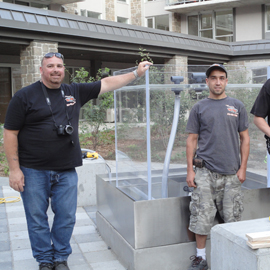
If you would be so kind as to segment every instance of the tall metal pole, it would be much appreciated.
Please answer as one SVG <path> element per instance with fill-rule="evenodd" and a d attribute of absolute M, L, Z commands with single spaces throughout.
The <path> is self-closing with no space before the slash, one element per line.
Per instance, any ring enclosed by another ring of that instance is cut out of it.
<path fill-rule="evenodd" d="M 147 158 L 148 184 L 148 200 L 151 200 L 152 196 L 151 191 L 152 184 L 151 171 L 151 141 L 150 122 L 150 95 L 149 76 L 149 69 L 148 69 L 145 74 L 146 82 L 146 115 L 147 133 Z"/>

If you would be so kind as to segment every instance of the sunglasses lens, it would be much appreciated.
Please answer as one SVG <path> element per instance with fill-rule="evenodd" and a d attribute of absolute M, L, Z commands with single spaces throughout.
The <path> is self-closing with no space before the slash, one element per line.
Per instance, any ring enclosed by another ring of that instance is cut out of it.
<path fill-rule="evenodd" d="M 54 56 L 56 56 L 58 58 L 64 59 L 63 55 L 60 53 L 55 53 L 51 52 L 44 55 L 46 56 L 43 57 L 47 58 L 50 58 Z"/>
<path fill-rule="evenodd" d="M 54 56 L 54 53 L 48 53 L 43 57 L 48 58 L 50 58 Z"/>

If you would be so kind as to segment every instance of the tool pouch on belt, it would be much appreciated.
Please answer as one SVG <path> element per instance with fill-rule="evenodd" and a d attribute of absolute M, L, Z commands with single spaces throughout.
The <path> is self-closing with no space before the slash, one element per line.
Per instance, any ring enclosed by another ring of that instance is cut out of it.
<path fill-rule="evenodd" d="M 193 160 L 193 165 L 198 168 L 203 168 L 204 166 L 204 160 L 200 158 L 196 157 L 194 157 Z"/>
<path fill-rule="evenodd" d="M 268 153 L 270 154 L 270 137 L 269 137 L 266 135 L 264 135 L 264 136 L 266 140 L 266 145 Z"/>

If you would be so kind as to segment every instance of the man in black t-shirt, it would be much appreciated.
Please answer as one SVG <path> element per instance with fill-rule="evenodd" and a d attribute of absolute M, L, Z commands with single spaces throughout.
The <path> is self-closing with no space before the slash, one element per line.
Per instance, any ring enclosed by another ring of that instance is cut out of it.
<path fill-rule="evenodd" d="M 251 110 L 251 112 L 254 116 L 254 122 L 257 127 L 267 136 L 270 137 L 270 79 L 268 79 L 263 86 L 259 93 L 253 106 Z M 268 124 L 265 120 L 266 117 L 268 117 Z"/>
<path fill-rule="evenodd" d="M 142 76 L 152 63 L 145 61 L 140 63 L 135 71 L 122 75 L 105 78 L 95 83 L 63 84 L 65 68 L 63 55 L 59 53 L 48 53 L 43 57 L 40 68 L 41 80 L 23 88 L 14 95 L 9 105 L 4 126 L 4 146 L 10 170 L 9 181 L 12 188 L 21 193 L 25 210 L 30 241 L 33 255 L 39 263 L 39 270 L 68 270 L 67 260 L 71 252 L 70 240 L 75 223 L 75 216 L 77 205 L 77 175 L 74 167 L 82 165 L 81 152 L 78 134 L 79 110 L 86 102 L 106 92 L 121 88 L 131 82 L 136 78 Z M 48 224 L 47 210 L 49 205 L 49 198 L 51 198 L 51 207 L 55 215 L 51 231 Z"/>

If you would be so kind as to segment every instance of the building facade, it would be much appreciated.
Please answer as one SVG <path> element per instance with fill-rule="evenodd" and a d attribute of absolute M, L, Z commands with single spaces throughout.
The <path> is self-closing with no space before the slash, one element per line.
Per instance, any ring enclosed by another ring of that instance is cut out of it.
<path fill-rule="evenodd" d="M 199 0 L 195 1 L 181 0 L 102 0 L 98 1 L 92 0 L 83 1 L 67 0 L 46 0 L 42 1 L 32 0 L 0 0 L 0 123 L 3 123 L 7 106 L 12 95 L 22 87 L 31 84 L 40 78 L 39 72 L 40 60 L 45 53 L 51 51 L 58 51 L 64 54 L 67 73 L 65 82 L 69 82 L 69 74 L 73 74 L 75 70 L 85 67 L 93 77 L 99 68 L 107 67 L 114 70 L 135 66 L 135 62 L 140 59 L 138 52 L 140 47 L 148 51 L 155 64 L 195 65 L 210 64 L 214 62 L 254 66 L 254 78 L 260 76 L 266 78 L 266 68 L 260 70 L 260 66 L 270 65 L 270 39 L 270 0 L 231 0 Z"/>

